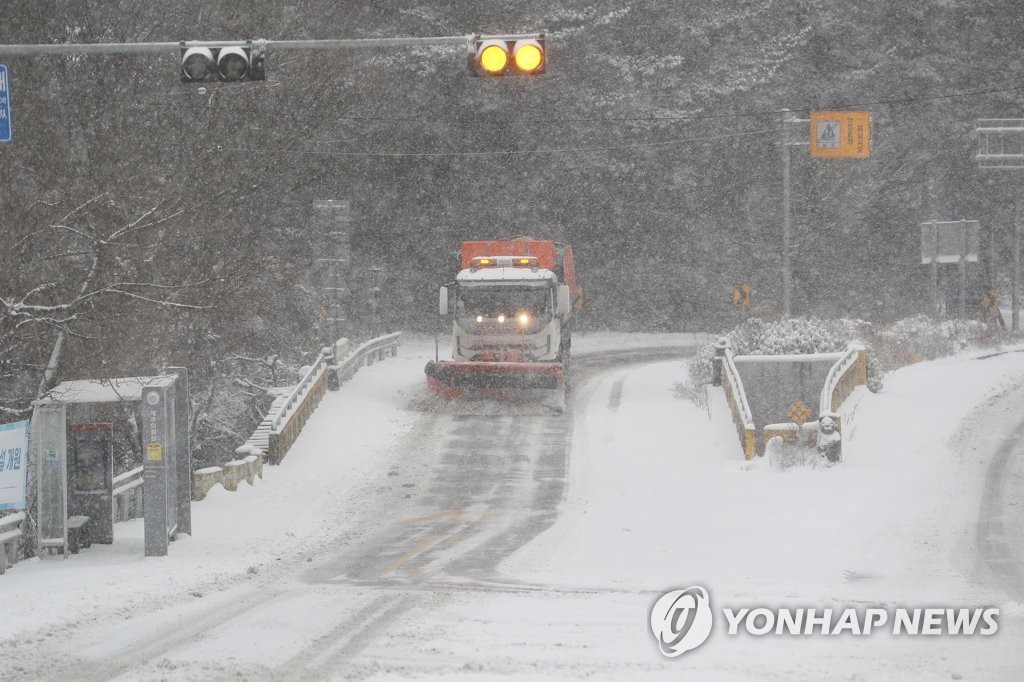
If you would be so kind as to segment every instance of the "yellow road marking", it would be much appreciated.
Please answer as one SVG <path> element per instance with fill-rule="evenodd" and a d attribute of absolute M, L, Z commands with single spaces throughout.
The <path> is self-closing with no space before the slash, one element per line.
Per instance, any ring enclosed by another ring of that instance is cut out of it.
<path fill-rule="evenodd" d="M 433 535 L 427 535 L 422 538 L 411 548 L 400 557 L 372 577 L 378 579 L 389 573 L 395 572 L 407 563 L 413 558 L 427 549 L 439 538 Z"/>
<path fill-rule="evenodd" d="M 404 523 L 410 524 L 436 520 L 461 515 L 466 509 L 452 509 L 424 516 L 408 518 L 404 520 Z"/>

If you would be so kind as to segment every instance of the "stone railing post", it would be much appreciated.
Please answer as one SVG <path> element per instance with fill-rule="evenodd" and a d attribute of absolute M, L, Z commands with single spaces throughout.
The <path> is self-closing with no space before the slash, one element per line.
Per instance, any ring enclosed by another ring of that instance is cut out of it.
<path fill-rule="evenodd" d="M 712 386 L 721 386 L 723 368 L 722 366 L 726 352 L 729 347 L 729 340 L 722 336 L 716 343 L 714 349 L 715 354 L 713 359 L 712 376 Z"/>

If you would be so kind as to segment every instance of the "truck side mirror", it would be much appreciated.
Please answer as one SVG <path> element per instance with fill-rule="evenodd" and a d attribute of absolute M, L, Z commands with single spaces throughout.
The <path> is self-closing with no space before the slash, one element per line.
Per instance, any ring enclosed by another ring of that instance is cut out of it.
<path fill-rule="evenodd" d="M 441 286 L 439 294 L 439 309 L 440 315 L 444 316 L 449 314 L 449 290 L 447 286 Z"/>
<path fill-rule="evenodd" d="M 567 319 L 571 314 L 571 309 L 570 290 L 569 286 L 563 284 L 558 286 L 557 295 L 557 312 L 562 319 Z"/>

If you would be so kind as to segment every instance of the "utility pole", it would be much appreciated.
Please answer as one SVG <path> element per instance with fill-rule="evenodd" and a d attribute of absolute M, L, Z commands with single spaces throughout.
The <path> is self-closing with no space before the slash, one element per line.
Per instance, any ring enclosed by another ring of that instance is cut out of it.
<path fill-rule="evenodd" d="M 1012 331 L 1016 332 L 1020 330 L 1019 308 L 1019 296 L 1021 275 L 1020 272 L 1021 250 L 1021 232 L 1017 216 L 1017 198 L 1015 193 L 1012 209 L 1012 224 L 1014 244 L 1013 247 L 1013 258 L 1011 292 L 1012 307 L 1011 320 L 1011 327 Z"/>
<path fill-rule="evenodd" d="M 371 318 L 370 322 L 371 330 L 371 336 L 376 337 L 381 334 L 380 315 L 380 296 L 382 289 L 384 268 L 381 266 L 374 266 L 370 268 L 370 278 L 368 294 Z"/>
<path fill-rule="evenodd" d="M 781 113 L 781 149 L 783 181 L 782 273 L 783 293 L 783 318 L 789 318 L 792 313 L 791 259 L 792 255 L 791 236 L 792 228 L 791 205 L 791 162 L 789 146 L 809 146 L 809 140 L 802 141 L 797 140 L 791 141 L 788 132 L 788 124 L 799 123 L 809 123 L 809 119 L 802 119 L 791 116 L 789 109 L 783 109 Z"/>

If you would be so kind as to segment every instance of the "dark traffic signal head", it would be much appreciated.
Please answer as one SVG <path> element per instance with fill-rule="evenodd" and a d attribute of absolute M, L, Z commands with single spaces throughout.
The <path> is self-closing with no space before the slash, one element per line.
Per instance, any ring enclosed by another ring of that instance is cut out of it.
<path fill-rule="evenodd" d="M 470 47 L 470 69 L 473 74 L 479 76 L 496 76 L 535 75 L 544 73 L 546 68 L 545 35 L 537 34 L 498 36 L 475 36 Z"/>
<path fill-rule="evenodd" d="M 245 81 L 260 81 L 265 79 L 265 57 L 263 48 L 253 46 L 251 42 L 243 46 L 201 46 L 189 47 L 181 46 L 181 81 L 186 82 L 199 82 L 211 80 L 218 80 L 230 82 Z"/>

